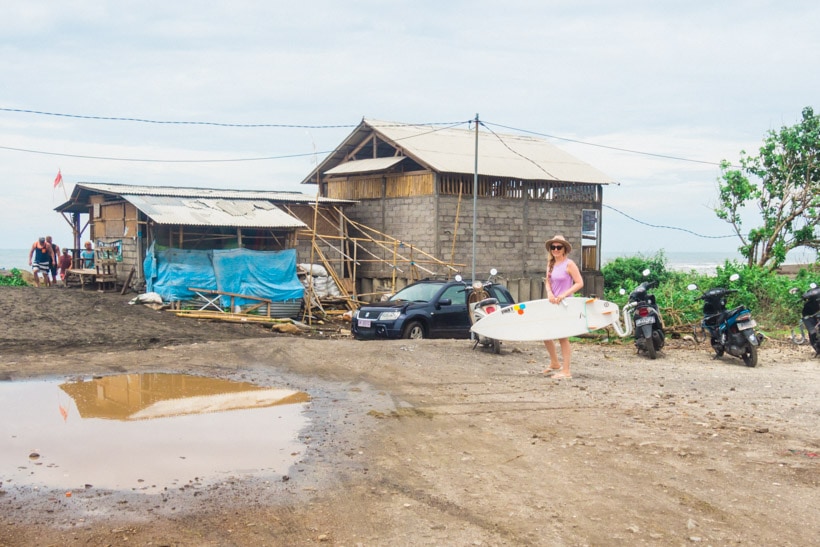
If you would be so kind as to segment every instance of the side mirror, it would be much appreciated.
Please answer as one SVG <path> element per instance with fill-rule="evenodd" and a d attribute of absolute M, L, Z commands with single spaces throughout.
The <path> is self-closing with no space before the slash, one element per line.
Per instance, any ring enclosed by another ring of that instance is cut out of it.
<path fill-rule="evenodd" d="M 735 273 L 731 275 L 729 279 L 731 281 L 736 281 L 740 278 L 739 274 Z"/>
<path fill-rule="evenodd" d="M 622 288 L 619 289 L 619 293 L 620 295 L 624 295 L 626 294 L 626 290 Z"/>
<path fill-rule="evenodd" d="M 810 289 L 814 289 L 817 288 L 817 284 L 815 283 L 810 283 L 810 286 L 809 284 Z"/>
<path fill-rule="evenodd" d="M 699 289 L 698 288 L 698 286 L 696 284 L 692 283 L 687 286 L 687 289 L 691 291 Z"/>
<path fill-rule="evenodd" d="M 490 271 L 491 276 L 495 276 L 498 272 L 497 269 L 493 268 Z"/>
<path fill-rule="evenodd" d="M 462 282 L 463 279 L 461 275 L 459 274 L 457 274 L 454 279 L 458 282 Z"/>
<path fill-rule="evenodd" d="M 452 305 L 452 299 L 448 298 L 443 298 L 438 301 L 438 306 L 448 306 Z"/>
<path fill-rule="evenodd" d="M 645 277 L 649 276 L 651 272 L 650 271 L 649 269 L 644 269 L 642 273 L 643 276 Z"/>

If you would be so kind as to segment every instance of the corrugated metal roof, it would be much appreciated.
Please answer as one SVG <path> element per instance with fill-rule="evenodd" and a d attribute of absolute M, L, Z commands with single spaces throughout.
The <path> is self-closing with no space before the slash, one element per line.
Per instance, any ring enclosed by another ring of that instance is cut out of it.
<path fill-rule="evenodd" d="M 560 149 L 545 140 L 527 136 L 480 132 L 478 143 L 478 174 L 483 175 L 492 175 L 524 180 L 548 180 L 602 184 L 615 183 L 613 179 L 597 169 Z M 367 124 L 394 144 L 403 148 L 406 152 L 438 172 L 451 173 L 473 173 L 475 169 L 476 134 L 474 130 L 448 128 L 444 129 L 423 125 L 406 125 L 366 119 Z"/>
<path fill-rule="evenodd" d="M 364 119 L 358 127 L 302 181 L 303 184 L 316 183 L 316 173 L 337 172 L 345 163 L 346 158 L 375 133 L 379 138 L 397 148 L 421 165 L 439 173 L 474 174 L 476 165 L 475 151 L 476 135 L 474 130 L 447 128 L 425 125 L 415 125 Z M 508 177 L 512 179 L 597 184 L 612 184 L 617 182 L 601 171 L 562 150 L 543 139 L 534 137 L 496 133 L 484 130 L 479 132 L 478 156 L 478 174 L 486 176 Z"/>
<path fill-rule="evenodd" d="M 351 161 L 341 164 L 325 172 L 326 175 L 343 175 L 357 173 L 364 173 L 384 170 L 393 166 L 405 159 L 405 156 L 395 156 L 391 157 L 375 158 L 370 159 Z"/>
<path fill-rule="evenodd" d="M 123 198 L 132 204 L 158 224 L 179 225 L 216 226 L 298 229 L 308 227 L 302 221 L 289 215 L 267 200 L 237 200 L 217 198 L 173 196 L 133 195 L 123 194 Z"/>
<path fill-rule="evenodd" d="M 316 195 L 310 195 L 299 192 L 281 192 L 250 190 L 234 190 L 203 188 L 185 187 L 133 185 L 109 183 L 78 182 L 75 188 L 84 188 L 91 191 L 115 194 L 188 197 L 241 199 L 261 199 L 281 202 L 302 203 L 316 203 Z M 319 203 L 354 203 L 348 200 L 318 197 Z"/>

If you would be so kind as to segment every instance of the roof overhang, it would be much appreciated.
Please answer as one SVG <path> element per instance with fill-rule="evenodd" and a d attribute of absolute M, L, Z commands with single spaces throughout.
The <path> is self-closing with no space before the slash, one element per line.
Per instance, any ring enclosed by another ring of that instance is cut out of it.
<path fill-rule="evenodd" d="M 340 176 L 354 174 L 361 174 L 382 171 L 390 168 L 396 165 L 406 158 L 403 156 L 394 156 L 392 157 L 374 158 L 361 160 L 351 161 L 341 164 L 325 172 L 324 175 Z"/>
<path fill-rule="evenodd" d="M 56 212 L 67 213 L 89 213 L 91 196 L 103 195 L 110 199 L 117 199 L 125 195 L 140 196 L 190 197 L 195 198 L 220 198 L 238 200 L 265 200 L 275 203 L 294 205 L 302 204 L 337 205 L 352 204 L 356 201 L 310 195 L 299 192 L 284 192 L 253 190 L 234 190 L 188 187 L 153 186 L 106 183 L 79 182 L 74 186 L 71 196 L 68 201 L 55 208 Z"/>

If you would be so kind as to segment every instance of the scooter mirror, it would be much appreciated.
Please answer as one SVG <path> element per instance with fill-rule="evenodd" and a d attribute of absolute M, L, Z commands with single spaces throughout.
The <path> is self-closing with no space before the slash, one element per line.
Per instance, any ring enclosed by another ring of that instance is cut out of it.
<path fill-rule="evenodd" d="M 624 295 L 626 294 L 626 290 L 622 288 L 619 289 L 619 293 L 620 295 Z"/>
<path fill-rule="evenodd" d="M 691 291 L 696 290 L 698 289 L 697 285 L 693 283 L 694 284 L 689 284 L 687 287 L 687 289 Z"/>
<path fill-rule="evenodd" d="M 463 280 L 462 276 L 459 274 L 457 274 L 454 279 L 456 280 L 454 281 L 461 282 Z"/>
<path fill-rule="evenodd" d="M 649 276 L 651 272 L 650 271 L 649 269 L 644 269 L 642 273 L 643 276 L 645 277 Z"/>
<path fill-rule="evenodd" d="M 731 275 L 729 279 L 731 281 L 736 281 L 740 278 L 739 274 L 735 273 Z"/>
<path fill-rule="evenodd" d="M 810 289 L 814 289 L 817 288 L 817 284 L 815 283 L 810 283 L 810 286 L 809 284 Z"/>
<path fill-rule="evenodd" d="M 490 274 L 493 276 L 494 276 L 498 273 L 497 270 L 498 269 L 493 268 L 490 270 Z"/>

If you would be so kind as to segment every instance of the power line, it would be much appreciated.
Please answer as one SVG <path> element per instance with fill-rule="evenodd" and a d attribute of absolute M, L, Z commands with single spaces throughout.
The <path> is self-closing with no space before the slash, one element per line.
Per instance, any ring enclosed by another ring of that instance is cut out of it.
<path fill-rule="evenodd" d="M 666 229 L 682 231 L 698 237 L 710 239 L 719 239 L 736 237 L 735 235 L 713 236 L 700 234 L 688 229 L 677 227 L 661 225 L 654 225 L 637 219 L 615 208 L 602 203 L 602 206 L 612 210 L 626 217 L 633 221 L 648 227 L 662 229 Z M 515 154 L 526 160 L 531 162 L 549 176 L 553 176 L 539 164 L 525 155 L 520 153 L 512 148 L 505 142 L 501 136 L 497 134 L 487 127 L 488 131 L 494 135 L 505 147 Z M 479 122 L 483 125 L 485 122 Z"/>
<path fill-rule="evenodd" d="M 633 221 L 646 226 L 654 228 L 676 230 L 688 233 L 698 237 L 710 239 L 716 239 L 733 238 L 737 235 L 728 235 L 716 236 L 700 234 L 688 229 L 678 227 L 662 225 L 656 225 L 641 221 L 613 207 L 603 204 L 602 207 L 612 210 L 620 214 Z"/>
<path fill-rule="evenodd" d="M 647 152 L 589 142 L 532 131 L 512 127 L 499 124 L 494 124 L 490 122 L 482 122 L 482 124 L 487 124 L 515 131 L 553 139 L 606 149 L 635 154 L 661 158 L 709 165 L 720 166 L 720 162 L 693 159 L 663 154 Z"/>
<path fill-rule="evenodd" d="M 315 155 L 316 152 L 276 156 L 255 157 L 249 158 L 217 159 L 185 160 L 173 160 L 134 158 L 110 157 L 60 153 L 28 149 L 0 146 L 0 149 L 53 156 L 112 161 L 144 162 L 145 163 L 216 163 L 239 162 L 273 160 L 295 158 Z M 318 152 L 324 154 L 330 153 L 326 151 Z"/>
<path fill-rule="evenodd" d="M 262 123 L 248 124 L 228 123 L 205 121 L 187 121 L 157 120 L 129 117 L 111 117 L 91 115 L 83 115 L 60 113 L 23 109 L 19 109 L 0 107 L 0 111 L 58 117 L 105 121 L 121 121 L 165 125 L 191 125 L 224 127 L 247 128 L 288 128 L 311 129 L 328 129 L 351 128 L 356 127 L 357 124 L 322 125 L 284 124 Z"/>
<path fill-rule="evenodd" d="M 0 111 L 48 116 L 105 121 L 118 121 L 165 125 L 184 125 L 249 128 L 329 129 L 354 128 L 359 124 L 318 125 L 261 123 L 251 124 L 226 123 L 205 121 L 188 121 L 156 120 L 128 117 L 111 117 L 57 113 L 25 109 L 19 109 L 0 107 Z M 325 151 L 286 155 L 243 158 L 192 160 L 171 160 L 110 157 L 60 153 L 29 149 L 1 146 L 0 149 L 53 156 L 110 161 L 123 161 L 153 163 L 219 163 L 259 161 L 285 159 L 312 156 L 319 154 L 328 154 L 333 151 Z M 481 120 L 481 124 L 510 151 L 535 165 L 547 175 L 553 177 L 543 166 L 512 148 L 503 138 L 492 130 L 489 125 L 528 134 L 628 153 L 702 164 L 720 166 L 720 163 L 641 151 L 599 144 L 522 129 Z M 601 206 L 610 209 L 637 223 L 653 228 L 676 230 L 688 233 L 697 237 L 712 239 L 731 238 L 735 235 L 714 236 L 704 235 L 684 228 L 662 225 L 654 225 L 637 219 L 613 207 L 603 204 Z M 430 133 L 472 123 L 473 119 L 462 122 L 441 122 L 421 124 L 383 124 L 378 127 L 399 127 L 413 125 L 445 126 L 437 129 L 431 129 Z"/>

